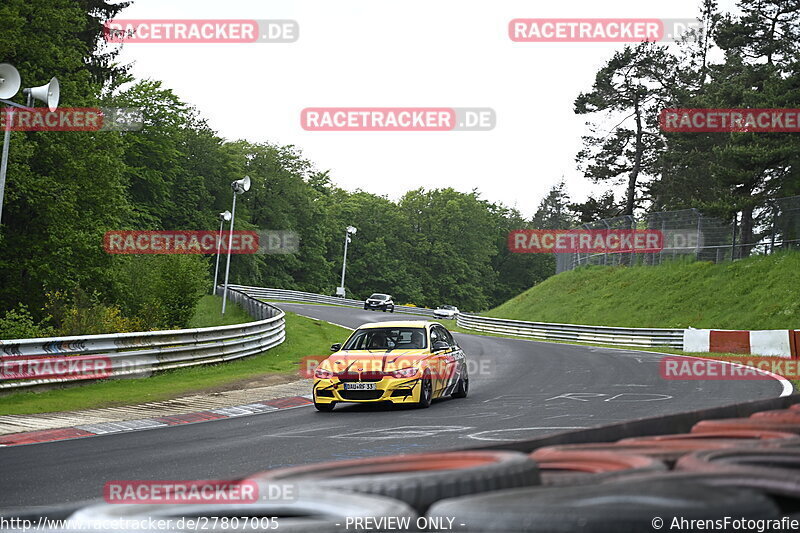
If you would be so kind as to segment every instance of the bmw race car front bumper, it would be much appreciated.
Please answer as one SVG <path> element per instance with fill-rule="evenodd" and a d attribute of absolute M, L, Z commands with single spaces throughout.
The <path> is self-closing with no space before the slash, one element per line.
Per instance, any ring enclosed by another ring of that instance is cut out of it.
<path fill-rule="evenodd" d="M 320 404 L 346 402 L 364 403 L 389 402 L 400 404 L 412 404 L 420 401 L 421 377 L 411 378 L 402 378 L 384 377 L 377 381 L 343 381 L 337 378 L 325 379 L 315 379 L 313 389 L 314 401 Z M 352 384 L 357 388 L 368 387 L 363 390 L 355 390 L 345 387 Z"/>

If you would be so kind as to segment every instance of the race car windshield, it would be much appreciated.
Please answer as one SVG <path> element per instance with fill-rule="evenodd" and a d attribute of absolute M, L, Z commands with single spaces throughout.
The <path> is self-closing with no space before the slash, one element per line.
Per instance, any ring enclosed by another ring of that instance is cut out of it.
<path fill-rule="evenodd" d="M 378 350 L 387 351 L 399 349 L 423 349 L 427 348 L 427 341 L 424 328 L 405 327 L 407 328 L 367 328 L 356 331 L 350 339 L 345 343 L 343 350 Z"/>
<path fill-rule="evenodd" d="M 389 295 L 376 293 L 376 294 L 371 295 L 369 299 L 386 300 L 390 297 L 387 296 Z"/>

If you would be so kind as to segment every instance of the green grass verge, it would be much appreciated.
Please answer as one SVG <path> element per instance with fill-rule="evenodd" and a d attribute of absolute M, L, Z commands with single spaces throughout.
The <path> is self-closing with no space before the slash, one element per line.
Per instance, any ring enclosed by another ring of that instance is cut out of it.
<path fill-rule="evenodd" d="M 239 306 L 231 302 L 227 302 L 225 315 L 221 315 L 222 298 L 218 296 L 206 295 L 199 301 L 193 317 L 188 324 L 188 328 L 198 328 L 218 326 L 238 324 L 252 321 L 253 319 Z"/>
<path fill-rule="evenodd" d="M 675 261 L 656 266 L 610 267 L 597 266 L 581 268 L 554 276 L 488 312 L 486 316 L 532 321 L 631 327 L 665 328 L 770 329 L 800 329 L 800 252 L 785 252 L 767 256 L 757 256 L 734 262 L 715 264 L 704 262 Z"/>
<path fill-rule="evenodd" d="M 0 397 L 0 415 L 41 413 L 127 405 L 164 400 L 212 389 L 269 374 L 293 375 L 299 371 L 298 362 L 303 356 L 328 354 L 331 344 L 344 341 L 351 332 L 347 329 L 322 321 L 302 317 L 286 312 L 286 341 L 277 347 L 258 355 L 220 364 L 192 367 L 162 372 L 148 378 L 112 380 L 70 388 L 38 392 L 28 391 Z"/>

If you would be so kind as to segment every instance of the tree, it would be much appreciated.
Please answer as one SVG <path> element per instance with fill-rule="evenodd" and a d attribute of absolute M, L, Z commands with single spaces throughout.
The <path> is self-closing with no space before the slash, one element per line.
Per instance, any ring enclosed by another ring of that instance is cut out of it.
<path fill-rule="evenodd" d="M 573 215 L 578 223 L 583 224 L 603 219 L 612 218 L 619 216 L 623 209 L 616 200 L 613 191 L 607 191 L 598 198 L 592 195 L 583 203 L 573 203 L 569 205 L 569 210 Z"/>
<path fill-rule="evenodd" d="M 593 134 L 584 137 L 584 147 L 578 154 L 576 159 L 587 177 L 596 182 L 627 183 L 623 215 L 633 215 L 640 195 L 642 178 L 651 178 L 659 172 L 655 166 L 659 152 L 663 149 L 663 139 L 658 130 L 658 113 L 669 97 L 669 87 L 676 82 L 675 59 L 662 47 L 647 41 L 634 47 L 628 46 L 618 53 L 598 72 L 591 91 L 581 94 L 576 98 L 574 110 L 578 114 L 605 113 L 608 120 L 622 119 L 605 135 L 597 134 L 598 125 L 590 125 Z"/>
<path fill-rule="evenodd" d="M 569 210 L 570 200 L 565 183 L 563 179 L 552 187 L 545 198 L 541 201 L 531 221 L 532 227 L 538 229 L 568 229 L 572 227 L 573 221 Z"/>

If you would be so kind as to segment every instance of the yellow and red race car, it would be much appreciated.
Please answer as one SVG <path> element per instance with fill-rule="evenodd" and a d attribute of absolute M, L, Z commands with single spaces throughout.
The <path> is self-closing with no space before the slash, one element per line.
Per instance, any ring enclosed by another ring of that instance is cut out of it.
<path fill-rule="evenodd" d="M 466 356 L 448 330 L 436 322 L 418 321 L 395 321 L 365 324 L 355 330 L 343 345 L 335 344 L 330 348 L 334 353 L 318 365 L 314 372 L 313 398 L 315 407 L 320 411 L 332 411 L 338 402 L 387 402 L 428 407 L 433 399 L 450 395 L 455 398 L 466 398 L 469 387 Z"/>

